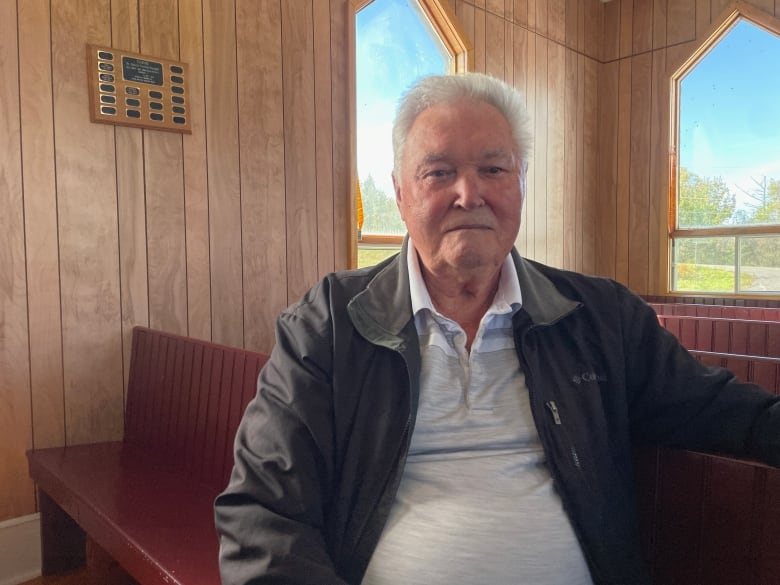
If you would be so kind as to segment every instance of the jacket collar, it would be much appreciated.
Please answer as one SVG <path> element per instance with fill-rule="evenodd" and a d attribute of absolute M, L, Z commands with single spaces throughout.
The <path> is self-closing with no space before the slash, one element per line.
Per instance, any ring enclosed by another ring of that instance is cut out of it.
<path fill-rule="evenodd" d="M 354 325 L 361 334 L 370 341 L 399 351 L 406 348 L 404 329 L 410 325 L 413 329 L 412 308 L 410 297 L 407 260 L 408 236 L 403 240 L 402 251 L 381 267 L 365 288 L 348 303 L 348 311 Z M 523 307 L 535 325 L 542 325 L 554 322 L 578 307 L 580 303 L 568 298 L 558 291 L 554 285 L 536 266 L 513 249 L 511 253 L 517 272 L 522 294 Z"/>

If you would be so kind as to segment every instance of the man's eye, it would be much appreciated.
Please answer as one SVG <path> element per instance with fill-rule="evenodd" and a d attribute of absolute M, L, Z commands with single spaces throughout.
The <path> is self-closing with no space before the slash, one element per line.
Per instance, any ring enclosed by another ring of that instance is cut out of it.
<path fill-rule="evenodd" d="M 442 178 L 447 176 L 451 171 L 444 169 L 434 169 L 425 174 L 426 177 L 437 178 Z"/>
<path fill-rule="evenodd" d="M 494 175 L 502 173 L 506 171 L 500 167 L 494 166 L 492 167 L 487 167 L 487 168 L 483 170 L 488 174 L 492 174 Z"/>

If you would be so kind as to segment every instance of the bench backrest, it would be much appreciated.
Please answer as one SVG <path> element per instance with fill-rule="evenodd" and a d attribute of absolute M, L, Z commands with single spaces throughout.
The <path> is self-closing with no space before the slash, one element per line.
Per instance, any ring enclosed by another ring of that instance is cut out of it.
<path fill-rule="evenodd" d="M 681 316 L 658 315 L 659 322 L 677 338 L 687 349 L 744 355 L 775 357 L 780 357 L 780 322 Z"/>
<path fill-rule="evenodd" d="M 770 392 L 780 396 L 780 358 L 751 356 L 712 352 L 694 351 L 689 352 L 706 365 L 722 367 L 732 371 L 739 380 L 756 384 Z"/>
<path fill-rule="evenodd" d="M 148 450 L 157 460 L 180 472 L 190 480 L 218 488 L 226 485 L 233 462 L 233 438 L 246 406 L 255 394 L 257 376 L 268 356 L 259 353 L 167 333 L 137 326 L 133 332 L 133 342 L 125 418 L 125 443 Z"/>
<path fill-rule="evenodd" d="M 780 308 L 715 305 L 709 305 L 678 303 L 649 303 L 659 315 L 688 316 L 750 320 L 773 321 L 780 321 Z"/>

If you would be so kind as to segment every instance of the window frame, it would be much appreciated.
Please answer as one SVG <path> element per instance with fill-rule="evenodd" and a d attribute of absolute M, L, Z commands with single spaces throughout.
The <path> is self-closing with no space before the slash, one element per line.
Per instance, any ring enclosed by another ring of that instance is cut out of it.
<path fill-rule="evenodd" d="M 740 226 L 726 226 L 702 228 L 678 228 L 677 223 L 678 179 L 679 174 L 680 108 L 680 82 L 709 52 L 715 45 L 723 39 L 741 19 L 776 36 L 780 36 L 780 19 L 740 0 L 728 8 L 694 51 L 671 75 L 670 97 L 671 111 L 670 120 L 668 209 L 666 230 L 666 269 L 663 275 L 666 295 L 699 297 L 780 299 L 780 295 L 773 293 L 768 294 L 748 291 L 729 292 L 679 291 L 672 289 L 672 280 L 674 240 L 678 238 L 695 237 L 733 237 L 762 235 L 773 236 L 780 236 L 780 225 Z M 735 259 L 735 269 L 739 268 L 737 259 Z"/>
<path fill-rule="evenodd" d="M 351 0 L 350 37 L 350 115 L 351 119 L 350 168 L 351 183 L 350 195 L 349 265 L 353 268 L 357 267 L 358 244 L 400 246 L 404 236 L 381 234 L 362 234 L 358 243 L 356 201 L 357 195 L 356 188 L 358 179 L 357 163 L 356 66 L 356 15 L 363 8 L 375 0 Z M 417 2 L 444 46 L 451 56 L 450 74 L 474 71 L 474 49 L 448 0 L 411 0 Z"/>

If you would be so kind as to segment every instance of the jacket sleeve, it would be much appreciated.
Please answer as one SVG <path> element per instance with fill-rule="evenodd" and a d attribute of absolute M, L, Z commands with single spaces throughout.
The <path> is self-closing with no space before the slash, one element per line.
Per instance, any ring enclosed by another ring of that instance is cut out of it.
<path fill-rule="evenodd" d="M 301 319 L 296 312 L 286 312 L 277 321 L 275 349 L 259 376 L 257 394 L 248 406 L 238 430 L 234 447 L 235 462 L 229 485 L 215 501 L 215 519 L 220 541 L 220 569 L 223 585 L 253 585 L 267 583 L 297 585 L 347 585 L 338 575 L 328 551 L 325 534 L 325 519 L 330 497 L 333 474 L 333 442 L 329 343 L 325 341 L 327 325 L 310 319 Z"/>
<path fill-rule="evenodd" d="M 618 285 L 621 306 L 627 383 L 632 430 L 635 441 L 757 459 L 774 466 L 780 466 L 780 396 L 774 396 L 755 385 L 739 382 L 731 371 L 703 365 L 688 352 L 671 333 L 661 326 L 652 308 Z"/>

